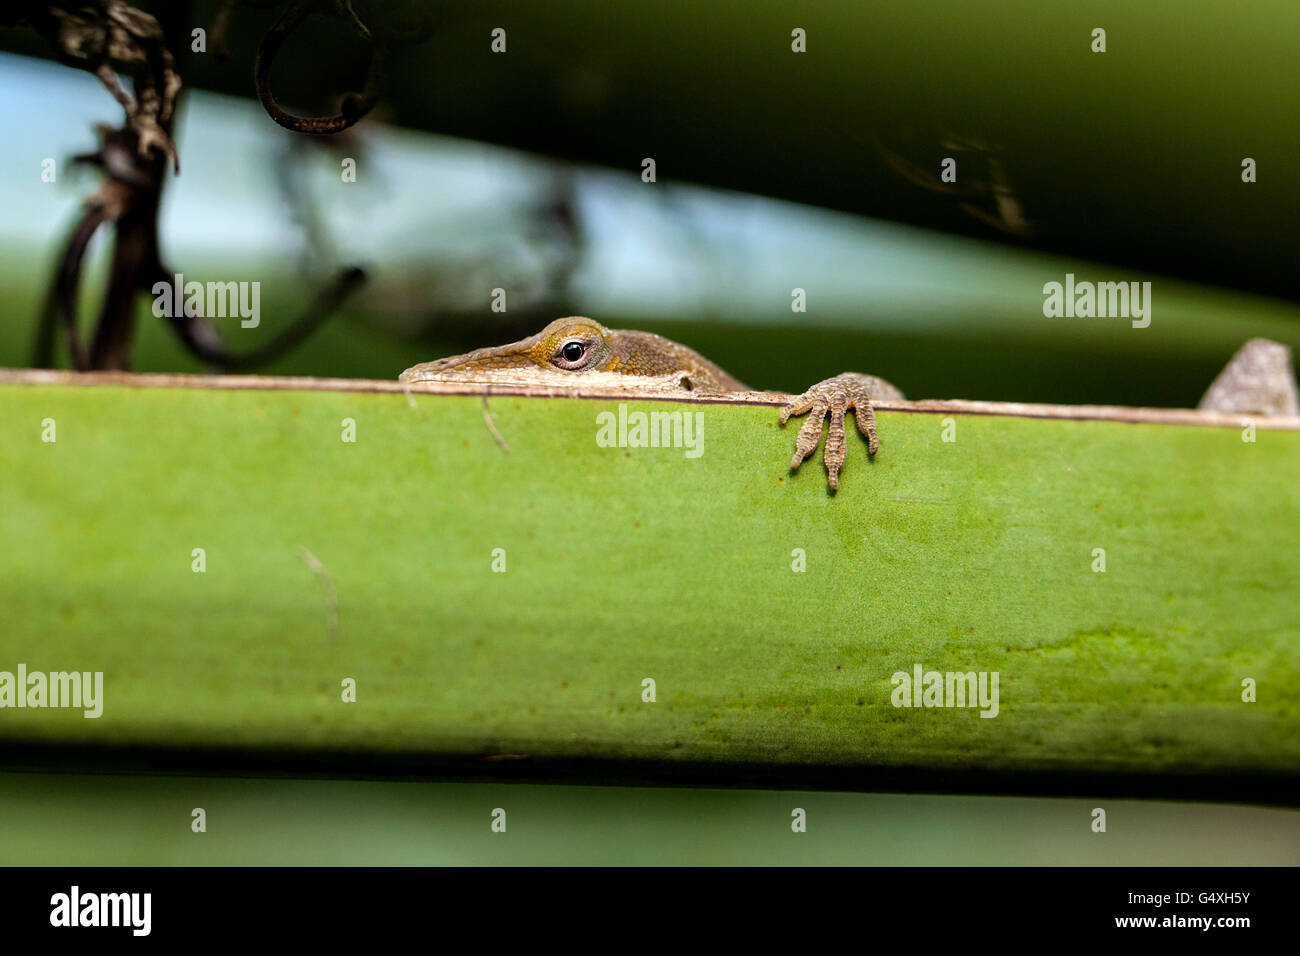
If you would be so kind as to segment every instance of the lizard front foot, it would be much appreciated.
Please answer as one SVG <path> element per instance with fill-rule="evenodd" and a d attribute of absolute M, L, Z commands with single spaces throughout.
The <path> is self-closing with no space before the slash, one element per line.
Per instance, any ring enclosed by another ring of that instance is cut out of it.
<path fill-rule="evenodd" d="M 838 476 L 846 460 L 845 413 L 852 409 L 859 430 L 867 440 L 869 456 L 874 457 L 880 445 L 875 430 L 874 401 L 903 399 L 903 395 L 896 387 L 878 377 L 854 373 L 844 373 L 816 384 L 781 409 L 780 422 L 784 426 L 790 417 L 810 412 L 796 438 L 796 450 L 791 462 L 791 472 L 797 471 L 801 463 L 815 451 L 821 439 L 823 421 L 828 411 L 831 417 L 824 455 L 830 491 L 835 492 L 838 487 Z"/>

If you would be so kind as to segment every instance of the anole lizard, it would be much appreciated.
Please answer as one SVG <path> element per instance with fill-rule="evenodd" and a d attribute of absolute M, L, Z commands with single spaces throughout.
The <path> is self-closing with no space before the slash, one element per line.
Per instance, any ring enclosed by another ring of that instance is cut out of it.
<path fill-rule="evenodd" d="M 640 331 L 609 329 L 587 317 L 568 317 L 554 320 L 539 333 L 516 342 L 416 365 L 399 375 L 402 382 L 460 382 L 522 386 L 571 386 L 578 383 L 646 392 L 678 391 L 710 395 L 745 395 L 786 400 L 779 417 L 783 426 L 790 417 L 810 413 L 796 437 L 796 450 L 790 466 L 793 472 L 815 451 L 821 439 L 823 422 L 829 413 L 830 425 L 823 455 L 831 492 L 837 491 L 840 472 L 846 460 L 845 414 L 850 411 L 867 442 L 868 454 L 874 458 L 879 446 L 875 428 L 874 401 L 902 400 L 902 391 L 879 377 L 849 372 L 819 382 L 799 396 L 753 390 L 693 350 L 657 335 Z"/>
<path fill-rule="evenodd" d="M 824 456 L 830 490 L 835 493 L 846 456 L 845 414 L 850 411 L 867 442 L 868 455 L 873 458 L 878 450 L 874 402 L 903 400 L 903 393 L 889 382 L 874 376 L 849 372 L 819 382 L 797 397 L 777 392 L 755 392 L 715 364 L 687 347 L 648 332 L 609 329 L 587 317 L 568 317 L 555 320 L 537 334 L 507 345 L 482 349 L 413 366 L 398 376 L 402 382 L 454 382 L 493 385 L 559 387 L 581 384 L 639 392 L 675 392 L 784 400 L 779 419 L 783 427 L 790 417 L 810 413 L 798 434 L 790 471 L 795 471 L 818 448 L 826 415 L 831 415 Z M 1294 416 L 1300 413 L 1290 348 L 1265 339 L 1252 339 L 1235 355 L 1208 390 L 1198 407 L 1204 411 L 1256 413 Z"/>

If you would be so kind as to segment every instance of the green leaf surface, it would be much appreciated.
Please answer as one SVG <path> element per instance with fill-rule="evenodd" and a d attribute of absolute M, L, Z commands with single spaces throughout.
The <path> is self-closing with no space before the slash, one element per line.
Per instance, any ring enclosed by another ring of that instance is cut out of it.
<path fill-rule="evenodd" d="M 341 768 L 398 766 L 412 758 L 530 761 L 656 762 L 690 771 L 714 764 L 839 773 L 845 786 L 890 769 L 1019 773 L 1277 775 L 1294 782 L 1300 762 L 1300 704 L 1296 699 L 1300 559 L 1300 432 L 1260 430 L 1252 444 L 1238 429 L 957 415 L 952 443 L 938 414 L 880 413 L 881 452 L 873 464 L 853 429 L 839 495 L 828 496 L 820 458 L 788 474 L 794 435 L 769 407 L 627 402 L 627 409 L 701 415 L 704 453 L 691 459 L 682 448 L 606 448 L 597 444 L 597 416 L 618 402 L 492 396 L 489 409 L 508 451 L 490 433 L 479 397 L 332 392 L 0 385 L 0 670 L 104 672 L 103 717 L 88 720 L 77 710 L 0 709 L 0 748 L 128 748 L 326 755 Z M 999 715 L 983 720 L 977 708 L 893 707 L 892 674 L 923 670 L 999 672 Z M 329 588 L 337 595 L 337 629 L 327 627 Z M 343 679 L 356 679 L 357 702 L 341 701 Z M 1242 679 L 1256 681 L 1257 702 L 1242 702 Z M 57 442 L 41 441 L 43 419 L 56 422 Z M 205 549 L 206 572 L 192 571 L 192 549 Z M 655 680 L 656 702 L 642 702 L 643 679 Z M 356 443 L 341 440 L 346 418 L 356 420 Z M 493 572 L 493 549 L 505 549 L 506 572 Z M 1106 550 L 1106 572 L 1094 572 L 1095 548 Z M 806 572 L 792 571 L 795 548 L 806 554 Z"/>

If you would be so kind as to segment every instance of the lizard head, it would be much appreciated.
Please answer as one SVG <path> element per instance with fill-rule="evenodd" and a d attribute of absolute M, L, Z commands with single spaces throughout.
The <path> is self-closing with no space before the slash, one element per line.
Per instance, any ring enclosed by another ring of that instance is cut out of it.
<path fill-rule="evenodd" d="M 611 363 L 613 334 L 598 322 L 584 317 L 567 317 L 553 321 L 537 334 L 510 344 L 482 349 L 413 366 L 398 376 L 401 382 L 443 381 L 482 382 L 526 385 L 559 382 L 571 374 L 607 370 Z"/>

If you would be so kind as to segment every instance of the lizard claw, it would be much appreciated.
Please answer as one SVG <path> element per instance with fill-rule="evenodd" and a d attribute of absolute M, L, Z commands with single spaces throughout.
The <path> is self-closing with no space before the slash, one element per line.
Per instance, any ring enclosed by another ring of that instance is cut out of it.
<path fill-rule="evenodd" d="M 869 456 L 874 457 L 880 445 L 875 431 L 874 400 L 902 399 L 902 393 L 888 382 L 872 376 L 855 373 L 844 373 L 815 385 L 781 409 L 780 422 L 784 426 L 790 417 L 810 413 L 796 437 L 796 450 L 791 462 L 792 473 L 815 451 L 821 439 L 823 420 L 829 410 L 831 418 L 824 454 L 830 492 L 838 490 L 838 477 L 846 459 L 845 413 L 852 410 L 859 430 L 867 440 Z"/>

